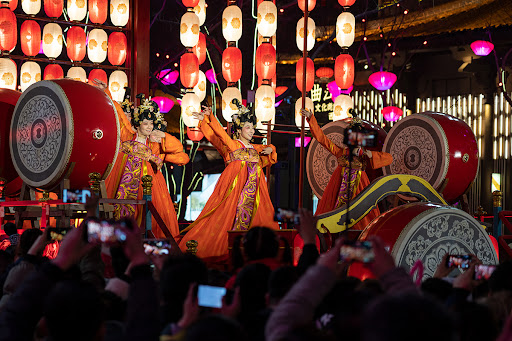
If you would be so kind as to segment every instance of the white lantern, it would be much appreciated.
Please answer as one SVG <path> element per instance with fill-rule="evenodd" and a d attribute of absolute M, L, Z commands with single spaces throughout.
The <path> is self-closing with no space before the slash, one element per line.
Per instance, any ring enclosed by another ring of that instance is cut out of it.
<path fill-rule="evenodd" d="M 337 96 L 333 106 L 332 120 L 335 121 L 350 117 L 349 110 L 353 108 L 354 105 L 352 97 L 342 94 L 338 96 Z"/>
<path fill-rule="evenodd" d="M 272 37 L 265 37 L 258 33 L 257 38 L 257 45 L 258 47 L 262 44 L 270 41 L 272 45 L 276 48 L 276 37 L 275 33 Z"/>
<path fill-rule="evenodd" d="M 193 93 L 187 93 L 182 97 L 181 108 L 181 113 L 183 120 L 184 124 L 188 127 L 197 127 L 199 120 L 192 115 L 195 112 L 201 112 L 201 102 L 197 96 Z M 211 118 L 214 119 L 216 118 Z"/>
<path fill-rule="evenodd" d="M 67 10 L 69 17 L 70 21 L 81 21 L 86 17 L 87 11 L 87 1 L 83 0 L 67 0 Z"/>
<path fill-rule="evenodd" d="M 29 86 L 41 80 L 41 69 L 39 65 L 35 62 L 28 61 L 22 64 L 20 71 L 20 86 L 22 92 L 26 90 Z"/>
<path fill-rule="evenodd" d="M 91 62 L 96 63 L 101 63 L 105 60 L 107 56 L 108 42 L 108 35 L 104 30 L 100 29 L 94 29 L 90 31 L 88 40 L 87 49 L 88 57 Z"/>
<path fill-rule="evenodd" d="M 268 120 L 267 122 L 263 122 L 258 120 L 255 129 L 256 129 L 262 134 L 266 134 L 268 131 Z M 275 113 L 269 121 L 271 122 L 275 121 Z M 272 123 L 270 126 L 270 130 L 274 129 L 273 128 Z"/>
<path fill-rule="evenodd" d="M 355 36 L 355 19 L 354 15 L 349 12 L 343 12 L 338 16 L 336 24 L 336 37 L 338 45 L 343 48 L 345 47 L 349 47 L 353 44 Z"/>
<path fill-rule="evenodd" d="M 129 0 L 111 0 L 110 5 L 110 18 L 113 25 L 123 27 L 128 23 L 129 17 Z"/>
<path fill-rule="evenodd" d="M 197 15 L 193 12 L 187 12 L 181 17 L 180 30 L 180 40 L 182 44 L 186 47 L 193 47 L 198 44 L 199 38 L 199 34 L 200 28 L 199 19 Z"/>
<path fill-rule="evenodd" d="M 83 82 L 87 82 L 87 75 L 85 70 L 81 67 L 71 67 L 68 71 L 66 75 L 66 79 L 67 78 Z"/>
<path fill-rule="evenodd" d="M 300 111 L 302 107 L 302 97 L 301 97 L 296 101 L 295 108 L 295 123 L 298 128 L 301 128 L 302 120 L 302 116 L 300 112 Z M 312 112 L 314 115 L 314 104 L 312 100 L 308 97 L 306 97 L 305 106 L 305 108 Z M 309 124 L 307 120 L 305 120 L 305 128 L 309 128 Z"/>
<path fill-rule="evenodd" d="M 60 56 L 62 50 L 63 36 L 61 27 L 57 24 L 53 23 L 49 23 L 44 26 L 42 35 L 43 37 L 43 51 L 45 55 L 49 58 L 54 59 Z"/>
<path fill-rule="evenodd" d="M 207 84 L 206 77 L 203 71 L 199 70 L 199 79 L 197 83 L 193 88 L 193 92 L 197 95 L 200 101 L 204 100 L 206 96 L 206 88 Z"/>
<path fill-rule="evenodd" d="M 199 24 L 200 26 L 204 24 L 206 17 L 206 5 L 205 0 L 199 0 L 199 2 L 193 9 L 199 19 Z"/>
<path fill-rule="evenodd" d="M 258 119 L 259 120 L 265 122 L 271 119 L 275 114 L 275 93 L 272 87 L 268 85 L 261 85 L 257 90 L 255 96 L 255 113 Z"/>
<path fill-rule="evenodd" d="M 241 38 L 242 34 L 242 13 L 240 8 L 236 5 L 232 5 L 225 8 L 223 12 L 222 25 L 222 30 L 224 38 L 228 41 L 237 41 Z"/>
<path fill-rule="evenodd" d="M 34 15 L 38 14 L 41 8 L 41 0 L 22 0 L 22 10 L 28 15 Z"/>
<path fill-rule="evenodd" d="M 13 60 L 6 58 L 0 58 L 0 88 L 4 88 L 14 90 L 16 90 L 17 78 L 17 68 L 16 64 Z"/>
<path fill-rule="evenodd" d="M 316 26 L 314 20 L 308 17 L 307 34 L 307 50 L 310 51 L 314 47 L 315 43 L 315 34 Z M 296 28 L 296 40 L 297 46 L 301 52 L 303 51 L 304 43 L 304 18 L 301 18 L 298 22 Z"/>
<path fill-rule="evenodd" d="M 224 118 L 227 122 L 232 122 L 232 116 L 238 112 L 238 108 L 235 104 L 231 103 L 234 98 L 238 99 L 241 104 L 242 100 L 242 96 L 238 88 L 234 87 L 227 87 L 222 94 L 222 114 Z"/>
<path fill-rule="evenodd" d="M 275 4 L 271 1 L 262 1 L 258 7 L 257 22 L 257 27 L 258 33 L 265 37 L 269 37 L 273 36 L 276 32 L 277 28 L 277 8 Z"/>
<path fill-rule="evenodd" d="M 123 102 L 126 90 L 125 88 L 128 87 L 128 79 L 126 73 L 120 70 L 116 70 L 110 74 L 108 87 L 113 99 L 119 102 Z"/>

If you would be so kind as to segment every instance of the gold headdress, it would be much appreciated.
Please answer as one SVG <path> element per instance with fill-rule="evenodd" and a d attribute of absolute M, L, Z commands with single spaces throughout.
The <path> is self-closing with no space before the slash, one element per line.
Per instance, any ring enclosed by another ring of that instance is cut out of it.
<path fill-rule="evenodd" d="M 241 129 L 244 123 L 247 122 L 251 122 L 255 127 L 257 123 L 257 119 L 256 116 L 251 110 L 246 107 L 236 98 L 232 99 L 232 103 L 236 105 L 238 109 L 238 112 L 232 116 L 233 128 L 233 132 L 235 132 L 239 129 Z"/>
<path fill-rule="evenodd" d="M 144 94 L 140 94 L 136 96 L 141 99 L 141 103 L 138 107 L 134 109 L 132 117 L 132 124 L 137 128 L 144 119 L 153 121 L 154 125 L 154 129 L 157 129 L 165 132 L 167 129 L 167 123 L 164 118 L 161 112 L 160 114 L 159 108 L 157 103 L 151 100 L 151 97 L 148 99 L 145 98 Z"/>

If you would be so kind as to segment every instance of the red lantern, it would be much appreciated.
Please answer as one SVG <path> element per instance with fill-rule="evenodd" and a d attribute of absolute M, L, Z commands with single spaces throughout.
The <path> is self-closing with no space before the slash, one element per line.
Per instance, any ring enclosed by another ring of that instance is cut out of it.
<path fill-rule="evenodd" d="M 25 55 L 30 56 L 34 56 L 38 54 L 41 46 L 41 29 L 39 25 L 36 21 L 32 20 L 25 20 L 22 24 L 20 28 L 20 40 L 22 51 Z"/>
<path fill-rule="evenodd" d="M 17 8 L 18 2 L 18 0 L 10 0 L 8 5 L 10 10 L 13 11 Z"/>
<path fill-rule="evenodd" d="M 94 69 L 90 71 L 88 78 L 88 83 L 92 85 L 94 85 L 93 80 L 96 79 L 103 81 L 106 84 L 108 84 L 108 79 L 107 75 L 105 71 L 101 69 Z"/>
<path fill-rule="evenodd" d="M 315 75 L 314 67 L 314 63 L 311 58 L 307 58 L 306 69 L 306 92 L 309 92 L 313 88 Z M 303 78 L 304 77 L 303 72 L 303 58 L 300 58 L 296 65 L 296 84 L 298 89 L 302 92 Z"/>
<path fill-rule="evenodd" d="M 341 54 L 336 58 L 335 65 L 335 70 L 334 74 L 336 83 L 340 89 L 346 89 L 350 88 L 353 84 L 354 80 L 354 61 L 352 57 L 348 54 Z"/>
<path fill-rule="evenodd" d="M 185 7 L 192 8 L 198 5 L 199 1 L 200 0 L 182 0 L 182 2 Z"/>
<path fill-rule="evenodd" d="M 44 0 L 44 10 L 47 16 L 51 18 L 56 18 L 60 17 L 63 11 L 64 0 Z"/>
<path fill-rule="evenodd" d="M 330 68 L 328 67 L 320 67 L 316 72 L 316 76 L 320 78 L 330 78 L 334 75 L 334 71 Z"/>
<path fill-rule="evenodd" d="M 312 11 L 315 7 L 316 3 L 316 0 L 308 0 L 308 11 Z M 298 0 L 298 2 L 297 2 L 299 7 L 303 12 L 305 11 L 305 7 L 306 1 L 304 0 Z"/>
<path fill-rule="evenodd" d="M 88 0 L 89 17 L 92 23 L 98 24 L 102 24 L 106 21 L 108 12 L 108 0 Z"/>
<path fill-rule="evenodd" d="M 199 40 L 196 46 L 194 46 L 192 50 L 193 52 L 197 57 L 200 65 L 203 64 L 206 59 L 206 39 L 204 34 L 203 33 L 199 33 Z"/>
<path fill-rule="evenodd" d="M 191 53 L 184 53 L 180 59 L 180 80 L 182 84 L 185 88 L 193 88 L 197 83 L 199 79 L 199 64 L 198 59 L 195 54 Z"/>
<path fill-rule="evenodd" d="M 241 78 L 242 72 L 242 54 L 239 48 L 235 47 L 229 47 L 224 50 L 222 57 L 222 71 L 224 79 L 228 82 L 237 82 Z"/>
<path fill-rule="evenodd" d="M 197 142 L 201 140 L 204 136 L 204 134 L 197 128 L 193 128 L 187 127 L 187 135 L 189 139 L 195 142 Z"/>
<path fill-rule="evenodd" d="M 255 59 L 256 72 L 258 76 L 263 79 L 271 79 L 276 73 L 276 51 L 272 44 L 268 43 L 263 43 L 257 48 L 256 53 L 256 61 Z"/>
<path fill-rule="evenodd" d="M 120 32 L 114 32 L 110 34 L 108 41 L 108 58 L 109 62 L 113 65 L 121 65 L 125 62 L 127 53 L 127 39 L 124 33 Z"/>
<path fill-rule="evenodd" d="M 397 79 L 397 76 L 393 73 L 384 71 L 380 71 L 374 73 L 370 75 L 368 79 L 370 84 L 378 90 L 382 91 L 390 89 L 393 86 Z"/>
<path fill-rule="evenodd" d="M 61 66 L 57 64 L 50 64 L 45 67 L 43 79 L 46 80 L 59 79 L 64 78 L 64 74 L 63 70 Z"/>
<path fill-rule="evenodd" d="M 68 30 L 67 35 L 67 54 L 69 58 L 73 61 L 80 61 L 84 59 L 86 51 L 86 36 L 83 28 L 77 26 L 73 26 Z"/>
<path fill-rule="evenodd" d="M 344 7 L 352 6 L 355 2 L 357 0 L 338 0 L 339 4 Z"/>
<path fill-rule="evenodd" d="M 17 41 L 17 29 L 16 16 L 5 3 L 2 8 L 0 6 L 0 51 L 5 51 L 9 52 L 15 48 Z"/>
<path fill-rule="evenodd" d="M 395 106 L 388 106 L 383 108 L 381 112 L 385 120 L 390 122 L 394 122 L 396 121 L 402 116 L 403 112 L 401 109 Z"/>

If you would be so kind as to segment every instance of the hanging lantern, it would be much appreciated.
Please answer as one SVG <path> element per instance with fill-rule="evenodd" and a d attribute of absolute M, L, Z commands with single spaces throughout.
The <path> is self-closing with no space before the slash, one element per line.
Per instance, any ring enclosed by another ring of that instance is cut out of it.
<path fill-rule="evenodd" d="M 382 91 L 390 89 L 393 86 L 397 79 L 397 76 L 393 73 L 384 71 L 380 71 L 374 73 L 370 75 L 368 79 L 370 84 L 375 88 L 378 90 Z"/>
<path fill-rule="evenodd" d="M 64 78 L 64 74 L 63 70 L 61 66 L 57 64 L 49 64 L 45 67 L 44 72 L 43 79 L 45 80 L 60 79 Z"/>
<path fill-rule="evenodd" d="M 310 51 L 314 47 L 315 43 L 315 34 L 316 26 L 314 20 L 308 17 L 307 34 L 307 50 Z M 297 46 L 300 51 L 303 51 L 304 43 L 304 18 L 301 18 L 298 22 L 296 28 L 296 40 Z"/>
<path fill-rule="evenodd" d="M 334 74 L 334 70 L 328 67 L 322 67 L 316 70 L 316 76 L 319 78 L 327 79 L 331 78 Z"/>
<path fill-rule="evenodd" d="M 199 32 L 199 36 L 198 43 L 193 47 L 192 52 L 197 56 L 199 63 L 199 65 L 203 64 L 206 59 L 206 38 L 204 34 Z"/>
<path fill-rule="evenodd" d="M 231 101 L 236 98 L 240 102 L 242 102 L 242 97 L 240 92 L 238 88 L 234 87 L 227 87 L 222 94 L 222 103 L 221 105 L 223 118 L 228 122 L 232 122 L 232 116 L 238 112 L 238 107 Z"/>
<path fill-rule="evenodd" d="M 72 79 L 83 82 L 87 82 L 87 78 L 86 71 L 81 67 L 71 67 L 68 71 L 66 77 Z"/>
<path fill-rule="evenodd" d="M 67 0 L 67 11 L 69 18 L 70 21 L 82 21 L 85 17 L 87 13 L 87 2 L 84 0 Z"/>
<path fill-rule="evenodd" d="M 335 101 L 337 97 L 341 94 L 350 94 L 353 89 L 353 86 L 351 86 L 347 89 L 345 90 L 341 90 L 343 89 L 339 88 L 335 81 L 333 81 L 327 84 L 327 88 L 331 95 L 333 101 Z"/>
<path fill-rule="evenodd" d="M 28 61 L 22 64 L 20 71 L 20 86 L 22 92 L 26 90 L 29 86 L 41 80 L 41 69 L 39 65 L 35 62 Z"/>
<path fill-rule="evenodd" d="M 4 2 L 6 1 L 8 2 L 8 6 L 11 11 L 13 11 L 17 8 L 18 2 L 18 0 L 3 0 Z"/>
<path fill-rule="evenodd" d="M 399 108 L 395 106 L 387 106 L 382 109 L 381 112 L 385 120 L 391 122 L 395 122 L 403 115 L 403 111 Z"/>
<path fill-rule="evenodd" d="M 180 76 L 181 84 L 186 88 L 193 88 L 197 83 L 199 79 L 199 65 L 197 57 L 192 53 L 184 53 L 180 59 Z"/>
<path fill-rule="evenodd" d="M 277 78 L 275 74 L 270 80 L 258 77 L 258 87 L 260 87 L 262 85 L 269 85 L 274 89 L 274 91 L 275 91 L 277 84 Z M 270 82 L 270 84 L 269 84 L 269 80 Z"/>
<path fill-rule="evenodd" d="M 335 65 L 335 81 L 339 88 L 346 89 L 350 88 L 353 84 L 354 80 L 354 71 L 355 67 L 354 65 L 354 61 L 351 55 L 347 54 L 341 54 L 336 58 Z"/>
<path fill-rule="evenodd" d="M 51 18 L 56 18 L 60 17 L 63 11 L 64 0 L 44 0 L 44 10 L 47 16 Z M 23 0 L 21 1 L 24 2 Z"/>
<path fill-rule="evenodd" d="M 265 37 L 258 33 L 257 38 L 257 46 L 259 46 L 264 43 L 271 43 L 274 48 L 276 48 L 276 35 L 274 34 L 273 36 L 269 37 Z"/>
<path fill-rule="evenodd" d="M 197 4 L 193 9 L 199 19 L 199 24 L 200 26 L 204 24 L 206 17 L 206 5 L 205 0 L 199 0 Z"/>
<path fill-rule="evenodd" d="M 256 53 L 255 63 L 256 69 L 256 73 L 260 78 L 265 79 L 271 79 L 276 73 L 276 52 L 273 46 L 269 43 L 264 43 L 257 48 Z"/>
<path fill-rule="evenodd" d="M 88 83 L 92 85 L 94 85 L 93 81 L 96 79 L 97 79 L 105 83 L 106 84 L 108 84 L 108 79 L 107 75 L 105 71 L 101 69 L 94 69 L 90 71 L 88 79 Z"/>
<path fill-rule="evenodd" d="M 94 63 L 101 63 L 105 60 L 107 56 L 108 42 L 108 38 L 107 34 L 104 30 L 100 29 L 94 29 L 90 31 L 88 41 L 87 48 L 87 52 L 89 60 Z"/>
<path fill-rule="evenodd" d="M 109 78 L 108 87 L 113 99 L 121 103 L 124 99 L 125 93 L 128 86 L 128 79 L 126 73 L 117 69 L 116 71 L 112 72 Z"/>
<path fill-rule="evenodd" d="M 29 56 L 36 56 L 40 50 L 41 42 L 41 29 L 39 25 L 36 21 L 32 20 L 24 20 L 20 28 L 20 41 L 23 54 Z"/>
<path fill-rule="evenodd" d="M 9 52 L 15 48 L 17 41 L 17 24 L 15 15 L 6 4 L 2 4 L 2 7 L 0 7 L 0 52 Z"/>
<path fill-rule="evenodd" d="M 277 28 L 277 7 L 273 2 L 269 1 L 264 1 L 258 6 L 257 23 L 257 27 L 258 33 L 265 37 L 269 37 L 273 36 L 276 32 Z"/>
<path fill-rule="evenodd" d="M 109 62 L 113 65 L 121 65 L 125 62 L 127 53 L 127 38 L 123 32 L 112 32 L 109 37 L 108 42 L 108 58 Z"/>
<path fill-rule="evenodd" d="M 6 58 L 0 58 L 0 88 L 4 88 L 14 90 L 16 90 L 17 68 L 16 64 L 13 60 Z"/>
<path fill-rule="evenodd" d="M 229 47 L 224 50 L 222 56 L 222 72 L 223 76 L 226 81 L 231 83 L 236 82 L 241 78 L 242 72 L 242 54 L 239 48 L 235 47 Z"/>
<path fill-rule="evenodd" d="M 316 0 L 308 0 L 308 11 L 310 12 L 315 8 L 316 4 Z M 304 0 L 298 0 L 298 2 L 297 2 L 300 9 L 304 12 L 305 10 L 306 1 Z"/>
<path fill-rule="evenodd" d="M 275 93 L 272 87 L 268 85 L 261 85 L 257 90 L 255 96 L 255 113 L 258 119 L 263 122 L 269 121 L 275 114 Z"/>
<path fill-rule="evenodd" d="M 353 44 L 355 36 L 355 18 L 353 14 L 349 12 L 343 12 L 338 16 L 336 24 L 336 37 L 338 45 L 343 48 L 349 47 Z"/>
<path fill-rule="evenodd" d="M 217 80 L 216 75 L 213 69 L 210 69 L 205 72 L 205 75 L 209 82 L 213 84 L 217 84 Z"/>
<path fill-rule="evenodd" d="M 237 41 L 241 38 L 242 32 L 242 13 L 240 8 L 236 5 L 232 5 L 225 8 L 223 12 L 222 25 L 222 29 L 223 35 L 226 41 Z"/>
<path fill-rule="evenodd" d="M 198 16 L 193 12 L 187 12 L 181 17 L 180 30 L 180 40 L 182 44 L 186 47 L 193 47 L 198 44 L 199 36 L 199 32 L 200 28 Z"/>
<path fill-rule="evenodd" d="M 110 18 L 113 25 L 123 27 L 128 23 L 129 17 L 129 0 L 111 0 L 110 9 Z"/>
<path fill-rule="evenodd" d="M 183 5 L 188 8 L 192 8 L 196 6 L 197 4 L 198 6 L 199 0 L 182 0 Z"/>
<path fill-rule="evenodd" d="M 313 88 L 315 75 L 314 67 L 314 63 L 311 58 L 307 58 L 306 71 L 306 92 L 309 92 Z M 298 89 L 302 92 L 303 80 L 304 75 L 303 74 L 303 58 L 300 58 L 296 65 L 296 84 Z"/>
<path fill-rule="evenodd" d="M 67 32 L 67 39 L 66 43 L 67 47 L 67 55 L 71 61 L 81 61 L 84 59 L 86 51 L 86 36 L 83 28 L 76 26 L 72 26 Z"/>
<path fill-rule="evenodd" d="M 494 44 L 491 44 L 493 43 L 486 41 L 478 40 L 473 42 L 470 46 L 474 53 L 479 56 L 486 56 L 490 54 L 494 48 Z"/>
<path fill-rule="evenodd" d="M 338 3 L 343 7 L 347 7 L 352 6 L 355 2 L 357 0 L 338 0 Z"/>
<path fill-rule="evenodd" d="M 49 23 L 44 26 L 42 35 L 43 45 L 43 51 L 46 56 L 51 59 L 54 59 L 60 56 L 62 49 L 63 38 L 62 31 L 61 27 L 57 24 L 53 23 Z"/>
<path fill-rule="evenodd" d="M 41 8 L 41 0 L 23 0 L 21 1 L 22 5 L 22 10 L 28 15 L 34 15 L 38 14 Z"/>
<path fill-rule="evenodd" d="M 90 21 L 95 24 L 102 24 L 106 21 L 108 13 L 108 0 L 88 0 L 89 16 Z"/>
<path fill-rule="evenodd" d="M 206 77 L 203 71 L 199 70 L 199 78 L 197 84 L 193 87 L 193 91 L 198 97 L 200 101 L 204 100 L 206 96 Z"/>
<path fill-rule="evenodd" d="M 349 110 L 353 108 L 353 106 L 354 106 L 352 97 L 351 97 L 347 95 L 339 95 L 336 99 L 333 106 L 332 120 L 335 121 L 350 117 Z"/>
<path fill-rule="evenodd" d="M 181 114 L 184 124 L 188 127 L 197 127 L 199 120 L 193 116 L 193 112 L 201 112 L 201 107 L 199 98 L 193 93 L 187 93 L 182 97 L 181 110 Z"/>
<path fill-rule="evenodd" d="M 302 97 L 301 97 L 296 101 L 295 108 L 295 123 L 298 128 L 301 128 L 302 120 L 302 116 L 300 113 L 300 111 L 302 107 Z M 314 115 L 314 104 L 312 100 L 308 97 L 306 97 L 305 106 L 305 108 L 312 112 Z M 305 120 L 305 124 L 304 126 L 305 128 L 309 128 L 309 124 L 307 120 Z"/>
<path fill-rule="evenodd" d="M 162 113 L 166 113 L 170 111 L 174 105 L 174 101 L 167 97 L 157 96 L 150 98 L 155 102 L 156 102 L 159 108 L 159 111 Z"/>
<path fill-rule="evenodd" d="M 198 142 L 204 137 L 204 134 L 197 128 L 193 128 L 187 127 L 187 136 L 191 141 Z"/>
<path fill-rule="evenodd" d="M 171 71 L 170 69 L 166 69 L 161 71 L 157 74 L 157 78 L 161 80 L 161 81 L 164 85 L 168 85 L 176 83 L 176 82 L 179 77 L 179 73 L 177 70 Z"/>

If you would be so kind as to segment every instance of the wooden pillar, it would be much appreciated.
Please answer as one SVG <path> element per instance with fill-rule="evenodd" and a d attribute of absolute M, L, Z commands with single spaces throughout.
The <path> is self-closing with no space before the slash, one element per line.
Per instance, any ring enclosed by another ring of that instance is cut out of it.
<path fill-rule="evenodd" d="M 149 78 L 150 50 L 150 1 L 146 0 L 134 0 L 132 3 L 132 13 L 129 24 L 131 28 L 130 53 L 127 57 L 127 66 L 131 69 L 129 77 L 132 93 L 131 93 L 133 100 L 136 94 L 140 93 L 149 94 Z"/>

